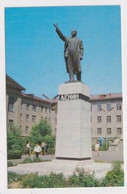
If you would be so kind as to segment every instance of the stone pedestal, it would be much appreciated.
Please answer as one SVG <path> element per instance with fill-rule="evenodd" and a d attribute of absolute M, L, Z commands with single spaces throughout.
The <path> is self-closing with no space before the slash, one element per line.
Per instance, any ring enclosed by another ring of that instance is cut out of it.
<path fill-rule="evenodd" d="M 91 159 L 92 152 L 91 151 L 91 111 L 89 98 L 90 96 L 90 92 L 88 87 L 84 84 L 80 82 L 73 82 L 71 83 L 66 83 L 59 86 L 59 99 L 58 103 L 57 124 L 56 145 L 56 154 L 55 152 L 56 159 L 61 159 L 80 160 L 87 160 Z"/>

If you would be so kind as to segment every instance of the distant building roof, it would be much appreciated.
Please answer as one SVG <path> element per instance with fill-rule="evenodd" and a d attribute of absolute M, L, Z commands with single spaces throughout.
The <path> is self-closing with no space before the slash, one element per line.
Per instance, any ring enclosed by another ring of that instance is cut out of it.
<path fill-rule="evenodd" d="M 22 93 L 22 95 L 23 97 L 31 99 L 37 101 L 43 102 L 48 104 L 53 103 L 57 103 L 58 100 L 56 99 L 46 99 L 46 100 L 42 98 L 38 97 L 33 94 L 28 94 Z"/>
<path fill-rule="evenodd" d="M 22 91 L 26 89 L 19 84 L 13 79 L 7 75 L 6 76 L 6 86 L 12 88 L 14 88 L 20 91 Z"/>
<path fill-rule="evenodd" d="M 90 100 L 93 101 L 98 101 L 109 100 L 122 99 L 122 93 L 111 93 L 107 94 L 103 94 L 95 95 L 91 95 Z"/>

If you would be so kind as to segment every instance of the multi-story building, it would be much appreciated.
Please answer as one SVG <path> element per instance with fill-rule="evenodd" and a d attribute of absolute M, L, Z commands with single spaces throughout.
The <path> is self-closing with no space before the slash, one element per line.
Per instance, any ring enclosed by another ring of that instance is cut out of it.
<path fill-rule="evenodd" d="M 14 80 L 8 76 L 6 77 L 7 97 L 7 124 L 14 123 L 22 130 L 22 134 L 23 136 L 27 136 L 29 135 L 33 125 L 43 119 L 47 120 L 51 125 L 53 134 L 56 134 L 57 116 L 57 103 L 58 99 L 57 98 L 53 99 L 44 99 L 37 97 L 32 94 L 24 94 L 25 88 L 20 85 Z M 122 136 L 123 132 L 122 119 L 122 94 L 120 93 L 115 93 L 117 94 L 112 94 L 102 95 L 102 94 L 94 96 L 91 95 L 90 99 L 91 103 L 91 125 L 92 143 L 95 143 L 97 139 L 98 140 L 105 140 L 105 142 L 114 142 L 115 138 L 117 143 L 118 141 L 123 139 Z"/>
<path fill-rule="evenodd" d="M 38 123 L 41 119 L 45 119 L 46 120 L 51 124 L 52 128 L 52 133 L 55 134 L 56 130 L 56 100 L 54 99 L 49 99 L 45 100 L 41 98 L 37 97 L 32 94 L 24 94 L 26 93 L 22 92 L 26 90 L 14 80 L 8 76 L 6 76 L 6 86 L 7 90 L 6 94 L 7 106 L 7 124 L 9 124 L 13 123 L 17 126 L 22 130 L 22 136 L 27 136 L 29 135 L 33 125 L 36 123 Z"/>
<path fill-rule="evenodd" d="M 91 109 L 92 115 L 91 120 L 92 142 L 95 143 L 95 141 L 101 139 L 105 139 L 106 142 L 113 142 L 115 138 L 116 139 L 123 139 L 122 137 L 123 133 L 122 116 L 122 94 L 120 93 L 115 93 L 117 94 L 112 94 L 102 95 L 102 94 L 94 96 L 91 96 Z"/>

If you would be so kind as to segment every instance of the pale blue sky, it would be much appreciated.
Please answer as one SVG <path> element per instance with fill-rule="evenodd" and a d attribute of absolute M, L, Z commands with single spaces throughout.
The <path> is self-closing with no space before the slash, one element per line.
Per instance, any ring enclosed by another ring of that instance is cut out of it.
<path fill-rule="evenodd" d="M 66 71 L 63 53 L 64 47 L 64 42 L 61 41 L 57 35 L 54 28 L 53 23 L 57 23 L 63 34 L 69 37 L 71 29 L 77 29 L 79 38 L 82 39 L 85 49 L 84 58 L 81 62 L 82 66 L 82 81 L 90 87 L 91 94 L 112 93 L 122 92 L 121 75 L 121 29 L 120 6 L 65 6 L 61 7 L 46 7 L 24 8 L 5 8 L 6 46 L 6 73 L 10 76 L 25 88 L 27 93 L 32 93 L 39 96 L 43 93 L 51 98 L 57 95 L 59 85 L 70 79 Z"/>

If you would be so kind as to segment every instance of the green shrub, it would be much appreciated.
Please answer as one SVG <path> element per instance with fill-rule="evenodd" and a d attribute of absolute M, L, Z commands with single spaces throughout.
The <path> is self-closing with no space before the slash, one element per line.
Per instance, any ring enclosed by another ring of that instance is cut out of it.
<path fill-rule="evenodd" d="M 89 172 L 85 172 L 83 168 L 76 168 L 76 169 L 73 175 L 69 177 L 69 179 L 68 180 L 71 187 L 97 187 L 101 186 L 101 184 L 99 180 L 95 178 L 94 173 L 90 174 Z"/>
<path fill-rule="evenodd" d="M 53 148 L 55 143 L 55 139 L 54 136 L 48 135 L 47 134 L 44 138 L 46 143 L 48 147 L 49 148 Z"/>
<path fill-rule="evenodd" d="M 14 172 L 8 172 L 8 184 L 10 184 L 15 181 L 19 181 L 22 180 L 23 175 L 20 175 Z"/>
<path fill-rule="evenodd" d="M 52 154 L 50 155 L 55 154 L 55 148 L 48 148 L 47 153 L 48 154 Z"/>
<path fill-rule="evenodd" d="M 8 167 L 14 166 L 12 165 L 14 164 L 10 161 L 8 161 Z"/>
<path fill-rule="evenodd" d="M 35 162 L 42 162 L 42 159 L 40 158 L 34 158 L 33 161 L 33 162 L 37 163 Z"/>
<path fill-rule="evenodd" d="M 100 146 L 100 151 L 107 151 L 109 148 L 108 144 L 107 146 L 105 142 L 102 146 L 101 148 Z"/>
<path fill-rule="evenodd" d="M 41 188 L 42 184 L 42 179 L 39 175 L 38 177 L 38 174 L 30 174 L 25 177 L 24 178 L 21 184 L 22 186 L 22 188 Z"/>
<path fill-rule="evenodd" d="M 52 173 L 48 176 L 44 175 L 45 176 L 39 176 L 36 174 L 31 174 L 24 178 L 24 180 L 22 182 L 22 188 L 59 188 L 64 187 L 66 186 L 66 182 L 63 176 L 63 174 L 56 174 Z"/>
<path fill-rule="evenodd" d="M 29 157 L 28 157 L 24 159 L 23 163 L 32 163 L 34 161 Z"/>
<path fill-rule="evenodd" d="M 20 129 L 13 124 L 12 124 L 8 126 L 7 133 L 7 143 L 8 155 L 8 159 L 17 159 L 21 158 L 22 154 L 24 150 L 24 142 L 23 138 L 20 137 L 21 133 L 22 133 Z"/>
<path fill-rule="evenodd" d="M 48 188 L 62 188 L 66 187 L 66 181 L 62 173 L 57 174 L 53 173 L 51 173 L 47 178 L 47 182 L 46 180 L 43 184 L 43 187 Z"/>
<path fill-rule="evenodd" d="M 22 156 L 22 151 L 20 150 L 8 150 L 8 159 L 20 159 Z"/>
<path fill-rule="evenodd" d="M 124 184 L 124 173 L 122 169 L 121 168 L 121 163 L 120 161 L 116 161 L 114 162 L 113 163 L 112 170 L 107 172 L 106 176 L 105 177 L 102 182 L 102 186 L 123 186 Z"/>

